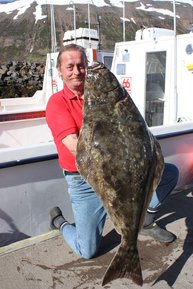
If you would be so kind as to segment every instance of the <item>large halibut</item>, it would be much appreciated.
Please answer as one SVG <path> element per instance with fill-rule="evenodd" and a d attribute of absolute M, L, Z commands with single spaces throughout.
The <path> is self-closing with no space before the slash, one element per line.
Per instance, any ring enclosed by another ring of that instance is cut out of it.
<path fill-rule="evenodd" d="M 85 84 L 85 97 L 83 111 L 83 123 L 78 142 L 76 159 L 78 170 L 83 177 L 92 187 L 102 201 L 116 230 L 121 236 L 121 243 L 112 261 L 107 270 L 103 279 L 103 285 L 117 278 L 129 278 L 134 282 L 142 286 L 143 282 L 140 261 L 137 246 L 137 241 L 138 233 L 143 223 L 144 216 L 153 193 L 159 183 L 163 170 L 164 161 L 160 147 L 157 141 L 148 128 L 143 118 L 128 93 L 123 89 L 114 75 L 101 63 L 95 63 L 88 68 Z"/>

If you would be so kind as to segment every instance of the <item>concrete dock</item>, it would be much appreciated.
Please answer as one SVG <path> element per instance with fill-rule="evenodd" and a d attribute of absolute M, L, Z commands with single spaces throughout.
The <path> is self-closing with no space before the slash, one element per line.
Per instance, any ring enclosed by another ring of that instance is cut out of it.
<path fill-rule="evenodd" d="M 0 247 L 0 289 L 103 289 L 127 289 L 125 288 L 135 289 L 140 287 L 134 284 L 128 279 L 118 279 L 102 287 L 101 283 L 104 274 L 113 256 L 117 249 L 120 239 L 114 230 L 109 218 L 105 226 L 104 236 L 99 256 L 90 260 L 85 260 L 76 256 L 64 241 L 62 237 L 56 229 L 39 236 L 23 240 L 4 247 Z M 144 282 L 143 288 L 162 289 L 172 288 L 173 289 L 193 289 L 193 185 L 192 187 L 181 190 L 172 194 L 160 213 L 159 224 L 176 234 L 177 238 L 175 242 L 167 245 L 155 241 L 149 237 L 139 236 L 138 248 L 140 256 Z"/>

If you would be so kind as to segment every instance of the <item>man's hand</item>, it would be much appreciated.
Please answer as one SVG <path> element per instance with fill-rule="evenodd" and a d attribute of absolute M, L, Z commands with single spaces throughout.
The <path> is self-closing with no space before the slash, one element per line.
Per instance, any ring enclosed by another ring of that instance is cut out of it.
<path fill-rule="evenodd" d="M 69 150 L 75 157 L 76 155 L 76 151 L 78 138 L 77 134 L 71 134 L 67 136 L 62 140 L 62 142 Z"/>

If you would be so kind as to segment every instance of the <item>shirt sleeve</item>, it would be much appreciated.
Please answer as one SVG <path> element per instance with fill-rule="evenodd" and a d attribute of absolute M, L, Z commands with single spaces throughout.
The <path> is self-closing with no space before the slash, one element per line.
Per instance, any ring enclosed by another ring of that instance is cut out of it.
<path fill-rule="evenodd" d="M 60 141 L 68 135 L 74 133 L 78 133 L 78 129 L 76 124 L 74 120 L 64 99 L 57 97 L 57 95 L 53 95 L 49 100 L 47 105 L 46 112 L 46 120 L 48 125 L 52 132 L 54 138 L 55 138 L 59 141 Z"/>

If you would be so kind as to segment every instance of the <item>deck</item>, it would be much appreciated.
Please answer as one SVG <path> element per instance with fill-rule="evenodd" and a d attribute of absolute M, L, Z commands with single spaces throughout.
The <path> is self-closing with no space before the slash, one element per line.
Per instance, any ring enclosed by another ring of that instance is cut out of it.
<path fill-rule="evenodd" d="M 119 279 L 102 287 L 101 283 L 104 273 L 117 249 L 119 239 L 113 228 L 110 220 L 107 220 L 100 255 L 92 260 L 85 260 L 76 256 L 67 245 L 57 230 L 51 231 L 39 236 L 20 241 L 4 247 L 0 248 L 0 279 L 1 289 L 15 289 L 19 288 L 34 289 L 97 289 L 101 288 L 110 289 L 124 289 L 128 288 L 133 289 L 140 288 L 127 279 Z M 162 216 L 159 221 L 160 225 L 165 226 L 170 230 L 177 235 L 177 240 L 169 245 L 161 244 L 148 237 L 144 237 L 140 236 L 138 245 L 141 261 L 144 283 L 143 288 L 164 289 L 186 289 L 193 288 L 193 273 L 192 269 L 193 259 L 193 186 L 182 191 L 174 192 L 162 210 Z"/>

